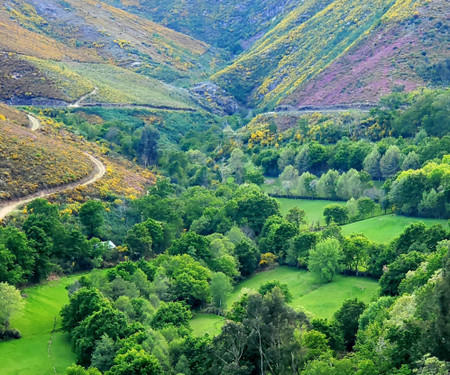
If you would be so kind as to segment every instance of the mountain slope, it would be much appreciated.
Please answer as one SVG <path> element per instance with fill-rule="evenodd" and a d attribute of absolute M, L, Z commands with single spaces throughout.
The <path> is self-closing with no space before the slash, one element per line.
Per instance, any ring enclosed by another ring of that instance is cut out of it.
<path fill-rule="evenodd" d="M 87 70 L 106 72 L 109 76 L 108 87 L 113 81 L 115 76 L 125 76 L 127 81 L 131 74 L 141 75 L 142 79 L 134 78 L 131 83 L 142 81 L 141 87 L 135 95 L 143 96 L 148 104 L 154 104 L 151 97 L 153 93 L 164 99 L 172 97 L 175 89 L 150 78 L 154 78 L 183 85 L 207 78 L 211 71 L 210 61 L 219 61 L 219 57 L 207 44 L 97 0 L 66 1 L 50 0 L 44 2 L 37 0 L 11 0 L 0 5 L 0 33 L 9 37 L 0 39 L 0 57 L 8 63 L 0 68 L 3 89 L 0 94 L 1 99 L 18 99 L 20 103 L 37 97 L 68 102 L 77 100 L 81 96 L 91 91 L 98 84 L 94 79 L 80 76 L 76 65 L 66 65 L 70 62 L 83 63 Z M 180 90 L 176 95 L 184 102 L 191 102 Z M 135 102 L 129 98 L 134 94 L 130 92 L 125 95 L 125 103 Z M 146 87 L 146 94 L 142 95 L 142 86 Z M 100 74 L 101 82 L 105 82 L 104 75 Z M 128 91 L 133 91 L 133 87 L 128 84 Z M 58 64 L 67 64 L 59 69 Z M 67 89 L 74 84 L 76 89 Z M 172 100 L 168 100 L 167 105 L 171 105 Z M 60 83 L 70 81 L 65 85 Z M 111 90 L 115 89 L 113 84 Z"/>
<path fill-rule="evenodd" d="M 32 132 L 28 127 L 28 121 L 26 115 L 0 103 L 0 201 L 27 195 L 40 190 L 73 182 L 85 177 L 91 172 L 92 166 L 90 161 L 83 153 L 73 146 L 55 137 L 50 137 L 38 132 Z"/>
<path fill-rule="evenodd" d="M 148 18 L 156 22 L 194 37 L 221 48 L 225 48 L 234 53 L 239 52 L 243 49 L 247 49 L 255 40 L 276 24 L 279 20 L 296 6 L 298 2 L 294 0 L 227 0 L 215 1 L 193 0 L 107 0 L 109 3 Z"/>
<path fill-rule="evenodd" d="M 413 0 L 380 0 L 376 1 L 328 0 L 324 1 L 306 0 L 301 4 L 273 29 L 257 42 L 253 48 L 241 56 L 230 66 L 215 75 L 213 79 L 243 102 L 252 106 L 260 105 L 268 109 L 281 104 L 300 106 L 304 104 L 333 104 L 337 102 L 376 101 L 380 95 L 388 92 L 397 85 L 404 85 L 406 89 L 415 88 L 422 80 L 414 69 L 406 70 L 402 68 L 408 60 L 414 61 L 417 56 L 430 49 L 429 64 L 436 63 L 446 55 L 445 47 L 448 42 L 448 33 L 444 26 L 441 33 L 432 40 L 424 36 L 425 30 L 420 26 L 422 22 L 445 24 L 446 11 L 442 11 L 444 0 L 433 0 L 425 3 Z M 314 88 L 310 88 L 307 94 L 305 89 L 310 81 L 320 73 L 320 78 L 315 82 L 322 82 L 322 91 L 313 98 Z M 330 66 L 349 58 L 352 53 L 356 63 L 341 63 L 341 70 L 331 75 Z M 333 81 L 339 91 L 337 100 L 327 95 L 328 82 Z M 384 48 L 391 49 L 393 53 L 382 53 L 371 60 L 370 52 L 374 54 Z M 342 80 L 338 73 L 344 75 L 348 81 L 349 88 L 338 87 Z M 357 89 L 355 95 L 339 96 L 343 90 Z M 372 77 L 375 82 L 364 89 L 364 80 Z M 369 52 L 365 46 L 376 40 L 378 44 Z M 400 67 L 396 66 L 395 58 L 400 60 Z M 354 67 L 355 71 L 345 72 Z M 433 17 L 432 21 L 427 21 L 428 17 Z"/>

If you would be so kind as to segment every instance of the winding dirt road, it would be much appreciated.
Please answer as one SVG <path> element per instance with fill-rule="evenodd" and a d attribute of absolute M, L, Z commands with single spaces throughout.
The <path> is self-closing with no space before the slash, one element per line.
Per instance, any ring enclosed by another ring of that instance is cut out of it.
<path fill-rule="evenodd" d="M 37 198 L 41 198 L 73 188 L 80 186 L 86 186 L 92 184 L 104 176 L 106 169 L 102 162 L 93 156 L 85 152 L 83 152 L 91 161 L 94 167 L 94 168 L 90 175 L 79 181 L 44 190 L 39 191 L 33 194 L 14 200 L 4 202 L 0 204 L 0 220 L 2 220 L 9 214 L 15 210 Z M 28 114 L 31 130 L 35 131 L 40 127 L 40 123 L 38 119 Z"/>

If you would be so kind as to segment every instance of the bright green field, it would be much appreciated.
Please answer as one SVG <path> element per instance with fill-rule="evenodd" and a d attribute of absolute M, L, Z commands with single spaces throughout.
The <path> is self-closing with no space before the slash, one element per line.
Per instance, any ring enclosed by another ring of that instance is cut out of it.
<path fill-rule="evenodd" d="M 0 356 L 1 360 L 0 371 L 1 375 L 54 375 L 53 365 L 58 374 L 63 374 L 66 368 L 75 362 L 75 356 L 72 352 L 67 334 L 60 332 L 60 323 L 59 312 L 62 306 L 68 303 L 68 295 L 65 286 L 73 282 L 77 276 L 72 276 L 38 286 L 29 288 L 22 291 L 27 295 L 25 309 L 22 315 L 12 321 L 12 326 L 20 330 L 22 334 L 22 339 L 5 342 L 0 342 Z M 56 319 L 57 333 L 51 334 Z M 49 347 L 49 339 L 53 340 Z"/>
<path fill-rule="evenodd" d="M 224 318 L 220 316 L 212 314 L 197 314 L 191 321 L 190 325 L 193 330 L 195 334 L 200 336 L 205 334 L 209 334 L 210 336 L 214 336 L 219 334 L 221 328 L 224 323 Z"/>
<path fill-rule="evenodd" d="M 326 318 L 331 318 L 333 314 L 342 304 L 347 298 L 357 298 L 367 303 L 377 294 L 378 285 L 376 281 L 368 278 L 354 277 L 348 277 L 340 275 L 335 276 L 334 282 L 328 283 L 321 283 L 315 275 L 306 271 L 288 267 L 279 267 L 269 271 L 258 273 L 239 284 L 227 300 L 227 306 L 230 307 L 232 303 L 238 300 L 243 290 L 247 289 L 258 290 L 260 285 L 268 281 L 277 280 L 288 285 L 289 290 L 293 296 L 293 301 L 289 304 L 295 308 L 301 308 L 311 313 L 316 316 Z M 199 314 L 192 320 L 191 325 L 195 334 L 200 335 L 207 333 L 213 334 L 218 332 L 223 318 L 209 315 Z"/>
<path fill-rule="evenodd" d="M 280 205 L 281 212 L 284 216 L 290 209 L 294 207 L 298 207 L 306 212 L 306 219 L 308 223 L 315 222 L 319 220 L 321 224 L 325 224 L 325 220 L 323 216 L 323 212 L 325 207 L 331 204 L 337 204 L 345 206 L 346 202 L 326 200 L 315 200 L 301 199 L 279 198 L 274 198 Z"/>
<path fill-rule="evenodd" d="M 396 216 L 391 214 L 372 218 L 342 226 L 343 233 L 347 235 L 354 233 L 363 233 L 371 240 L 382 243 L 387 243 L 402 233 L 406 227 L 415 222 L 423 221 L 422 222 L 429 226 L 440 223 L 445 227 L 447 227 L 447 220 L 433 219 L 416 218 L 401 216 Z"/>

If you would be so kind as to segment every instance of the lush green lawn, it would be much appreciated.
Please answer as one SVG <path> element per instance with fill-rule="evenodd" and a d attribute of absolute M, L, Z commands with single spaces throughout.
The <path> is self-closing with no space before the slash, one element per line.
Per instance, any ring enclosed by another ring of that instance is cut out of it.
<path fill-rule="evenodd" d="M 224 318 L 220 316 L 212 314 L 196 314 L 192 320 L 190 324 L 195 334 L 200 336 L 205 334 L 209 334 L 210 336 L 214 336 L 220 333 L 220 329 L 224 323 Z"/>
<path fill-rule="evenodd" d="M 391 214 L 372 218 L 346 225 L 342 227 L 343 233 L 347 235 L 353 233 L 363 233 L 370 239 L 377 242 L 385 243 L 390 241 L 402 233 L 406 227 L 415 222 L 421 221 L 430 226 L 439 223 L 446 227 L 447 227 L 447 220 L 416 218 L 402 216 L 398 216 Z"/>
<path fill-rule="evenodd" d="M 50 375 L 54 375 L 53 365 L 58 374 L 63 374 L 68 366 L 75 362 L 75 356 L 72 352 L 67 334 L 61 332 L 59 312 L 62 306 L 68 303 L 68 295 L 65 286 L 73 282 L 77 276 L 72 276 L 38 286 L 29 288 L 23 291 L 27 296 L 25 310 L 22 315 L 12 321 L 12 326 L 20 330 L 22 334 L 22 339 L 0 343 L 0 356 L 1 360 L 0 371 L 1 375 Z M 55 323 L 57 332 L 52 334 Z M 51 345 L 48 344 L 52 340 Z"/>
<path fill-rule="evenodd" d="M 336 276 L 333 282 L 329 283 L 323 283 L 313 274 L 306 271 L 288 267 L 279 267 L 269 271 L 258 273 L 237 285 L 234 291 L 227 300 L 227 306 L 230 307 L 232 303 L 240 298 L 241 293 L 247 289 L 258 290 L 260 285 L 268 281 L 277 280 L 288 285 L 290 291 L 293 296 L 293 301 L 289 304 L 295 308 L 301 308 L 311 313 L 316 316 L 326 318 L 331 318 L 333 314 L 342 305 L 343 301 L 349 298 L 357 298 L 367 303 L 370 302 L 377 293 L 378 286 L 376 281 L 368 278 L 356 277 L 348 277 L 340 275 Z M 207 332 L 211 334 L 217 333 L 220 326 L 219 322 L 223 318 L 209 315 L 199 314 L 194 317 L 191 323 L 194 333 L 200 335 Z"/>
<path fill-rule="evenodd" d="M 320 219 L 320 224 L 324 225 L 325 221 L 323 214 L 324 208 L 329 205 L 335 203 L 340 205 L 344 205 L 347 203 L 342 201 L 320 200 L 297 199 L 285 198 L 275 198 L 280 204 L 281 213 L 286 214 L 290 209 L 294 207 L 298 207 L 306 212 L 306 219 L 309 224 L 313 221 L 316 222 Z"/>

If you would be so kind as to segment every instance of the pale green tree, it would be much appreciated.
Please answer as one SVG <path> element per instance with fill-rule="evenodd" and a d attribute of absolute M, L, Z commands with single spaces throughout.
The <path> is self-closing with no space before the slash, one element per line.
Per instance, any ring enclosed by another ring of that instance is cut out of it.
<path fill-rule="evenodd" d="M 342 265 L 341 261 L 343 257 L 341 244 L 337 239 L 329 237 L 319 242 L 314 248 L 310 250 L 308 264 L 309 271 L 320 274 L 322 278 L 328 282 L 331 282 L 336 274 L 342 270 Z"/>
<path fill-rule="evenodd" d="M 10 327 L 10 322 L 13 317 L 20 313 L 23 309 L 25 304 L 19 290 L 13 286 L 5 282 L 0 282 L 0 329 L 8 330 Z"/>
<path fill-rule="evenodd" d="M 212 277 L 210 285 L 212 300 L 214 305 L 219 308 L 226 308 L 226 300 L 227 296 L 231 293 L 232 287 L 229 278 L 225 274 L 221 272 L 216 272 Z"/>

